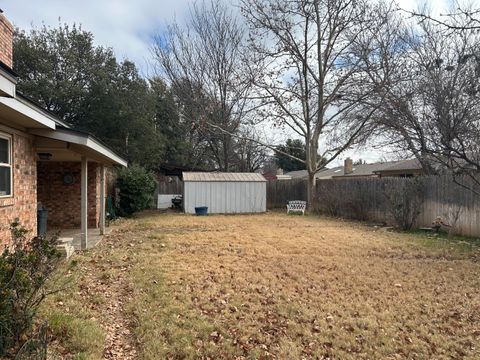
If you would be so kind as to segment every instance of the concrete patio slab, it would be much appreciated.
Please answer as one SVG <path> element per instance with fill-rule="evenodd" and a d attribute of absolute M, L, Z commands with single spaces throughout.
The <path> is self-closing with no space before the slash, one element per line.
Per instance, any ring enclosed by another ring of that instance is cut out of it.
<path fill-rule="evenodd" d="M 75 250 L 81 250 L 81 235 L 82 233 L 80 229 L 55 229 L 47 231 L 49 235 L 57 234 L 61 238 L 69 238 L 73 239 L 71 243 Z M 100 228 L 88 228 L 88 236 L 87 249 L 90 249 L 94 247 L 100 242 L 103 237 L 100 233 Z M 108 228 L 105 229 L 105 234 L 108 234 L 111 230 Z"/>

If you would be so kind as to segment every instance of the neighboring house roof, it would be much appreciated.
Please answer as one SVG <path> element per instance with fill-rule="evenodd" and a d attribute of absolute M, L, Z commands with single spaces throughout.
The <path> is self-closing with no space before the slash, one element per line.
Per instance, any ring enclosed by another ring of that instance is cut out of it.
<path fill-rule="evenodd" d="M 209 172 L 183 172 L 183 181 L 186 182 L 265 182 L 267 181 L 262 174 L 256 173 L 243 173 Z"/>
<path fill-rule="evenodd" d="M 273 181 L 277 180 L 277 172 L 276 170 L 272 170 L 270 171 L 265 172 L 261 175 L 265 176 L 263 177 L 269 181 Z"/>
<path fill-rule="evenodd" d="M 342 167 L 342 171 L 337 174 L 332 177 L 362 177 L 375 176 L 377 172 L 382 170 L 392 165 L 392 162 L 380 162 L 378 163 L 353 165 L 352 172 L 345 174 Z"/>
<path fill-rule="evenodd" d="M 326 169 L 321 170 L 315 174 L 315 178 L 318 179 L 326 178 L 330 178 L 334 175 L 339 173 L 343 173 L 343 167 L 334 167 L 336 168 Z M 298 171 L 294 171 L 285 173 L 285 175 L 290 176 L 292 180 L 293 179 L 305 179 L 309 176 L 307 170 L 296 170 Z"/>
<path fill-rule="evenodd" d="M 293 171 L 285 173 L 285 175 L 291 175 L 289 176 L 293 179 L 302 179 L 308 177 L 308 173 L 307 170 L 295 170 L 297 171 Z"/>
<path fill-rule="evenodd" d="M 411 159 L 407 160 L 404 160 L 398 161 L 391 163 L 384 163 L 386 164 L 390 164 L 390 165 L 382 169 L 376 171 L 376 173 L 387 172 L 399 172 L 404 171 L 421 170 L 422 166 L 420 162 L 416 159 Z"/>
<path fill-rule="evenodd" d="M 381 162 L 369 164 L 363 164 L 353 165 L 352 173 L 344 174 L 344 166 L 340 166 L 329 169 L 322 170 L 316 173 L 315 178 L 318 179 L 325 179 L 345 177 L 363 177 L 376 176 L 383 173 L 398 173 L 403 171 L 408 172 L 419 172 L 422 168 L 418 160 L 414 159 L 405 160 L 388 162 Z M 286 175 L 290 175 L 294 179 L 306 179 L 308 176 L 308 172 L 304 170 L 288 172 Z"/>
<path fill-rule="evenodd" d="M 320 171 L 316 174 L 316 178 L 319 179 L 328 179 L 338 175 L 342 175 L 344 171 L 343 168 L 343 166 L 340 166 L 329 169 L 324 169 Z"/>

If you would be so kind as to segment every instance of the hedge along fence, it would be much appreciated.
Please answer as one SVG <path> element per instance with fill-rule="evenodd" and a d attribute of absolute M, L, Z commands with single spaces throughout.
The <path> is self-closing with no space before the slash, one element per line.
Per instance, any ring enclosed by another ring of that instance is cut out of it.
<path fill-rule="evenodd" d="M 315 198 L 313 206 L 314 210 L 327 215 L 399 225 L 399 217 L 407 224 L 411 220 L 414 227 L 430 227 L 437 217 L 441 217 L 443 221 L 453 227 L 452 231 L 460 234 L 472 236 L 480 236 L 480 197 L 473 192 L 462 187 L 455 183 L 451 176 L 431 176 L 427 177 L 403 178 L 388 177 L 382 178 L 356 178 L 317 180 Z M 289 200 L 306 200 L 306 180 L 281 180 L 267 183 L 267 205 L 269 209 L 278 208 L 283 208 Z M 459 177 L 458 181 L 468 186 L 474 186 L 473 181 L 467 177 Z"/>

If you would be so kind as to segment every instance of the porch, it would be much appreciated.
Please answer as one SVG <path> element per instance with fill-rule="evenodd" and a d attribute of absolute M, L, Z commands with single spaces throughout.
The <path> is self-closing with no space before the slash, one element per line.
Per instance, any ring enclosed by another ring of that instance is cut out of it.
<path fill-rule="evenodd" d="M 68 129 L 57 130 L 53 133 L 44 131 L 36 132 L 37 137 L 35 141 L 37 156 L 37 202 L 48 211 L 47 222 L 47 234 L 59 234 L 60 240 L 65 246 L 67 255 L 74 250 L 84 250 L 94 247 L 102 238 L 107 231 L 106 226 L 106 203 L 107 171 L 114 165 L 126 166 L 126 162 L 107 149 L 90 135 L 72 131 Z"/>
<path fill-rule="evenodd" d="M 70 161 L 54 161 L 54 152 L 50 147 L 51 155 L 50 159 L 45 159 L 37 161 L 37 203 L 48 212 L 47 219 L 47 233 L 58 234 L 64 243 L 71 245 L 77 250 L 84 250 L 92 247 L 99 241 L 105 232 L 105 165 L 82 158 L 80 162 Z"/>

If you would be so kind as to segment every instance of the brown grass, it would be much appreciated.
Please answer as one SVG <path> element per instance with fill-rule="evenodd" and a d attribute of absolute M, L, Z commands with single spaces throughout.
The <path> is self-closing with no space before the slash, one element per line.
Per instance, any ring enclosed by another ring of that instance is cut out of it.
<path fill-rule="evenodd" d="M 424 236 L 391 233 L 356 223 L 308 216 L 304 217 L 270 213 L 262 215 L 193 217 L 185 215 L 151 214 L 126 222 L 95 250 L 82 256 L 80 266 L 89 275 L 77 278 L 77 287 L 82 288 L 82 281 L 96 281 L 108 287 L 109 279 L 118 279 L 110 285 L 115 293 L 122 294 L 128 289 L 129 298 L 122 304 L 121 323 L 128 325 L 133 334 L 137 357 L 145 359 L 221 358 L 228 359 L 327 359 L 421 359 L 480 358 L 480 278 L 479 251 L 477 247 Z M 95 305 L 85 304 L 89 320 L 101 318 L 112 295 L 102 300 L 105 289 L 97 293 Z M 72 293 L 71 302 L 86 300 Z"/>

